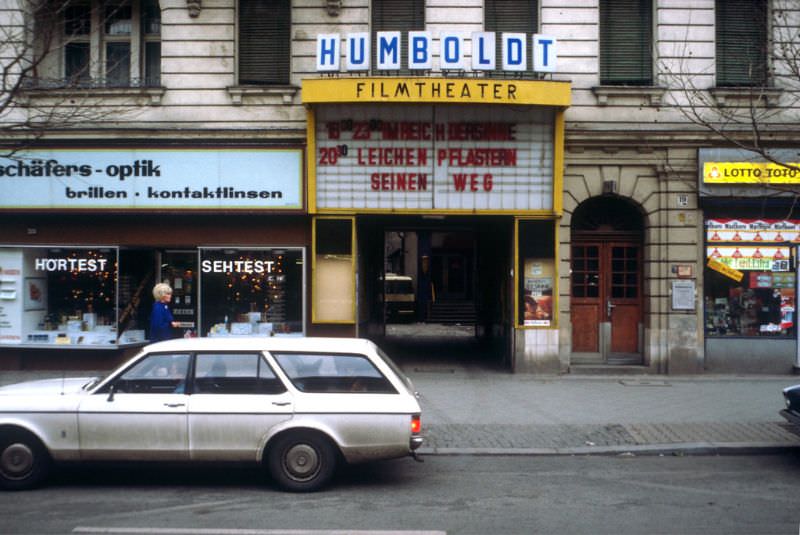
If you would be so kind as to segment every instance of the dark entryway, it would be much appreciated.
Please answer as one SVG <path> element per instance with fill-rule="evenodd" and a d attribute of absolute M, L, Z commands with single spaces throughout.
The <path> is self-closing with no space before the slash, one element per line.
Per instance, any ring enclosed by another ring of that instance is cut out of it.
<path fill-rule="evenodd" d="M 512 316 L 509 295 L 512 251 L 513 219 L 497 217 L 483 218 L 449 216 L 432 218 L 417 216 L 360 216 L 357 221 L 359 252 L 359 333 L 376 341 L 397 361 L 417 365 L 475 365 L 488 368 L 509 369 L 511 360 Z M 414 294 L 407 294 L 409 285 Z"/>

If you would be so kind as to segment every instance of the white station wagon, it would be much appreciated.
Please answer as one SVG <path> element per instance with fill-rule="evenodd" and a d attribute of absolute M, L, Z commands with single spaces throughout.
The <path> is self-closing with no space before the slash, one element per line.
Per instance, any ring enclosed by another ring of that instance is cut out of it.
<path fill-rule="evenodd" d="M 22 490 L 42 483 L 53 463 L 90 461 L 251 462 L 265 466 L 278 486 L 291 491 L 313 491 L 328 483 L 339 461 L 354 463 L 413 455 L 423 440 L 420 431 L 420 407 L 411 382 L 374 343 L 358 338 L 193 338 L 154 343 L 104 379 L 55 379 L 27 382 L 0 388 L 0 487 Z"/>

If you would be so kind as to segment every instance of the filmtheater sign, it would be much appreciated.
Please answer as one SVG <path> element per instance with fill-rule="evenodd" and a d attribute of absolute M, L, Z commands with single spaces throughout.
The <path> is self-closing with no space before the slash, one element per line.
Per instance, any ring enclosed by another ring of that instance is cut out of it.
<path fill-rule="evenodd" d="M 504 70 L 554 72 L 556 67 L 556 40 L 540 35 L 475 32 L 470 37 L 456 32 L 439 32 L 435 40 L 430 32 L 378 32 L 373 44 L 368 33 L 319 35 L 317 39 L 317 70 L 326 74 L 323 78 L 303 80 L 302 98 L 309 111 L 308 167 L 310 191 L 309 211 L 510 212 L 561 213 L 560 185 L 563 166 L 563 114 L 571 100 L 569 82 L 535 79 L 496 79 L 490 75 L 462 76 L 443 75 L 449 72 Z M 401 69 L 409 69 L 413 76 L 391 76 Z M 342 68 L 355 76 L 330 77 L 330 73 L 341 73 Z M 380 71 L 380 76 L 362 76 L 364 71 Z M 496 57 L 496 41 L 502 42 L 500 57 Z M 430 76 L 438 67 L 443 76 Z M 401 58 L 401 50 L 407 48 L 407 55 Z"/>

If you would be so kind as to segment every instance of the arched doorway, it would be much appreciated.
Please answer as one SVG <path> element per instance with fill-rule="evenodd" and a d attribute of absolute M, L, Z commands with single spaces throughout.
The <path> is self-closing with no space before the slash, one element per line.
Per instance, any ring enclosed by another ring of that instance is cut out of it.
<path fill-rule="evenodd" d="M 634 204 L 619 196 L 602 196 L 589 199 L 577 207 L 572 217 L 571 278 L 572 364 L 642 364 L 643 347 L 643 311 L 642 282 L 643 216 Z"/>

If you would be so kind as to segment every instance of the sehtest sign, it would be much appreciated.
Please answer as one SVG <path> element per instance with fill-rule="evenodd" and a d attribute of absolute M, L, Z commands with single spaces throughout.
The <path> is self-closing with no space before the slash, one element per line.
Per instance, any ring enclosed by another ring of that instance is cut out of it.
<path fill-rule="evenodd" d="M 376 33 L 375 46 L 376 71 L 397 71 L 403 68 L 401 54 L 403 42 L 407 43 L 406 69 L 428 71 L 433 70 L 434 51 L 438 49 L 438 67 L 442 70 L 455 70 L 492 71 L 499 68 L 505 71 L 518 72 L 528 70 L 528 54 L 529 46 L 535 72 L 551 73 L 557 70 L 557 42 L 555 38 L 540 34 L 480 32 L 474 32 L 468 35 L 462 32 L 440 32 L 437 39 L 429 31 L 409 31 L 404 35 L 398 31 L 386 31 Z M 371 69 L 372 50 L 371 35 L 367 32 L 345 33 L 344 42 L 344 71 L 367 71 Z M 342 68 L 342 50 L 343 40 L 341 34 L 318 34 L 316 46 L 316 71 L 321 72 L 340 72 Z M 497 57 L 497 39 L 501 41 L 501 58 Z"/>

